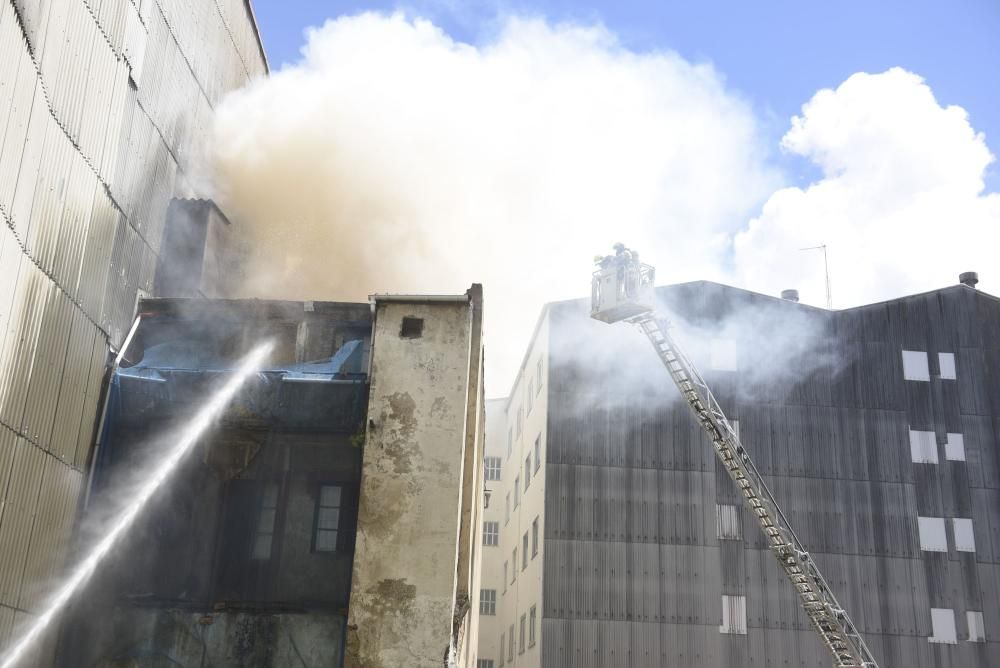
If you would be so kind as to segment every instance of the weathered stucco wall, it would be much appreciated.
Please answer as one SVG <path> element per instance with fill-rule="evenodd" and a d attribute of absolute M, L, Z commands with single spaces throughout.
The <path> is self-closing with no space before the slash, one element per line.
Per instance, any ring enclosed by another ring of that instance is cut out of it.
<path fill-rule="evenodd" d="M 470 589 L 469 581 L 459 585 L 458 572 L 475 570 L 462 567 L 459 559 L 464 500 L 481 488 L 476 484 L 467 489 L 465 471 L 467 447 L 481 448 L 480 438 L 466 439 L 470 411 L 481 412 L 481 376 L 470 385 L 470 368 L 481 360 L 481 341 L 474 317 L 475 292 L 472 298 L 434 301 L 394 297 L 376 298 L 367 435 L 363 459 L 357 539 L 350 606 L 346 665 L 367 668 L 395 666 L 442 666 L 448 658 L 455 637 L 467 636 L 468 602 L 459 592 Z M 477 483 L 481 475 L 481 451 L 470 459 L 478 467 L 471 479 Z M 475 500 L 477 511 L 464 517 L 481 521 L 481 493 Z M 454 659 L 470 663 L 472 651 Z"/>

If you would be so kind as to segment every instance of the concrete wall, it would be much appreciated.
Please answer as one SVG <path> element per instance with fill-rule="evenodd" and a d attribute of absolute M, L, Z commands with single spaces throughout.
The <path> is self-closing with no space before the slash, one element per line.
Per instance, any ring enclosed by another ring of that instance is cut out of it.
<path fill-rule="evenodd" d="M 367 668 L 395 666 L 442 666 L 450 659 L 456 665 L 469 666 L 473 653 L 458 645 L 463 638 L 475 640 L 468 594 L 478 589 L 474 569 L 461 561 L 469 557 L 460 536 L 477 534 L 481 517 L 481 439 L 467 440 L 471 423 L 482 424 L 481 381 L 470 386 L 471 370 L 482 362 L 482 341 L 475 321 L 476 291 L 471 296 L 433 300 L 399 297 L 375 297 L 368 422 L 362 470 L 357 540 L 349 617 L 346 665 Z M 478 483 L 467 489 L 466 463 L 476 467 L 469 479 Z M 463 515 L 463 508 L 476 508 L 470 515 Z M 405 322 L 416 327 L 411 332 L 403 328 Z M 477 452 L 467 458 L 469 446 Z"/>
<path fill-rule="evenodd" d="M 0 0 L 0 509 L 0 652 L 36 612 L 63 565 L 93 440 L 94 424 L 109 346 L 119 346 L 132 320 L 138 292 L 150 293 L 168 203 L 172 196 L 192 197 L 192 173 L 209 131 L 213 107 L 226 92 L 266 73 L 266 65 L 247 0 L 192 2 L 177 0 Z"/>

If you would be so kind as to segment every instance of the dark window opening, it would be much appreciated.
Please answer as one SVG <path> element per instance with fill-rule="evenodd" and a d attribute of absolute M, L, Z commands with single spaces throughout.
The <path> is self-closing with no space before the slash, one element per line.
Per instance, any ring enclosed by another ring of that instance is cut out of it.
<path fill-rule="evenodd" d="M 407 317 L 402 318 L 402 324 L 400 334 L 401 338 L 420 338 L 422 334 L 424 322 L 423 318 Z"/>

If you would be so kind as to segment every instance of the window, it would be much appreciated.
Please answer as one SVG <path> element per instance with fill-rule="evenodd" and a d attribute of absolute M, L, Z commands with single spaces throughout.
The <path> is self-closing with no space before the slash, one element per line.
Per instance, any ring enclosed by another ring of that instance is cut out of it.
<path fill-rule="evenodd" d="M 540 356 L 536 364 L 536 393 L 540 392 L 542 387 L 543 365 L 543 360 Z"/>
<path fill-rule="evenodd" d="M 964 436 L 960 433 L 948 433 L 945 448 L 946 459 L 950 461 L 966 461 L 964 445 Z"/>
<path fill-rule="evenodd" d="M 737 509 L 736 505 L 717 504 L 717 538 L 724 540 L 741 540 L 741 530 Z"/>
<path fill-rule="evenodd" d="M 738 358 L 736 341 L 728 339 L 716 339 L 711 342 L 710 353 L 710 367 L 715 370 L 736 371 L 738 366 Z"/>
<path fill-rule="evenodd" d="M 508 459 L 511 456 L 512 452 L 513 432 L 513 428 L 510 428 L 508 432 L 507 455 Z"/>
<path fill-rule="evenodd" d="M 271 558 L 274 530 L 275 526 L 278 494 L 278 487 L 276 483 L 269 482 L 264 484 L 262 492 L 259 514 L 251 554 L 251 558 L 255 560 L 267 560 Z"/>
<path fill-rule="evenodd" d="M 529 612 L 529 647 L 533 647 L 536 643 L 537 610 L 535 605 L 532 605 Z M 981 612 L 979 616 L 981 621 Z"/>
<path fill-rule="evenodd" d="M 903 350 L 902 355 L 904 378 L 905 380 L 926 381 L 930 381 L 927 352 L 921 351 L 913 351 Z"/>
<path fill-rule="evenodd" d="M 504 633 L 500 633 L 499 652 L 499 665 L 502 666 L 504 665 L 505 653 L 505 641 L 506 637 Z"/>
<path fill-rule="evenodd" d="M 519 437 L 521 436 L 523 430 L 523 426 L 524 416 L 523 407 L 519 407 L 517 412 L 516 431 L 516 436 Z"/>
<path fill-rule="evenodd" d="M 499 542 L 499 522 L 493 521 L 485 521 L 483 525 L 483 545 L 488 546 L 497 546 Z"/>
<path fill-rule="evenodd" d="M 957 380 L 955 357 L 954 353 L 939 353 L 939 362 L 940 376 L 942 379 Z"/>
<path fill-rule="evenodd" d="M 519 503 L 520 491 L 520 475 L 515 478 L 513 494 L 514 492 L 513 503 L 513 507 L 516 509 Z"/>
<path fill-rule="evenodd" d="M 490 659 L 477 659 L 477 668 L 494 668 L 494 661 Z"/>
<path fill-rule="evenodd" d="M 955 518 L 952 520 L 956 551 L 969 552 L 976 552 L 972 519 Z"/>
<path fill-rule="evenodd" d="M 484 463 L 485 481 L 499 481 L 501 478 L 501 465 L 502 461 L 500 457 L 484 457 Z"/>
<path fill-rule="evenodd" d="M 982 611 L 967 611 L 968 639 L 971 642 L 985 642 L 985 629 L 983 615 Z"/>
<path fill-rule="evenodd" d="M 492 616 L 496 614 L 496 589 L 482 589 L 480 592 L 480 609 L 479 611 L 481 615 L 488 615 Z"/>
<path fill-rule="evenodd" d="M 522 614 L 519 621 L 519 641 L 518 645 L 519 649 L 519 654 L 523 654 L 525 650 L 526 628 L 526 615 Z"/>
<path fill-rule="evenodd" d="M 522 570 L 524 570 L 528 563 L 528 532 L 525 532 L 523 536 L 522 545 Z"/>
<path fill-rule="evenodd" d="M 508 657 L 509 661 L 514 661 L 514 641 L 515 643 L 514 634 L 514 626 L 512 623 L 509 628 L 508 649 Z"/>
<path fill-rule="evenodd" d="M 529 486 L 531 477 L 531 457 L 530 453 L 525 460 L 524 469 L 524 489 L 527 490 Z"/>
<path fill-rule="evenodd" d="M 932 643 L 940 643 L 955 644 L 957 640 L 954 612 L 952 609 L 931 608 L 932 635 L 928 640 Z"/>
<path fill-rule="evenodd" d="M 506 495 L 505 504 L 505 524 L 509 523 L 511 512 L 511 499 L 509 491 Z"/>
<path fill-rule="evenodd" d="M 912 463 L 921 463 L 938 464 L 937 446 L 935 432 L 931 431 L 918 431 L 910 429 L 909 432 L 911 456 Z"/>
<path fill-rule="evenodd" d="M 516 580 L 518 570 L 517 565 L 518 560 L 517 557 L 517 548 L 515 547 L 512 552 L 512 556 L 511 563 L 512 567 L 511 574 L 511 583 L 515 582 Z"/>
<path fill-rule="evenodd" d="M 424 324 L 423 318 L 405 317 L 402 320 L 400 335 L 403 338 L 421 338 Z"/>
<path fill-rule="evenodd" d="M 320 489 L 316 518 L 316 523 L 314 541 L 314 549 L 318 552 L 335 552 L 337 548 L 337 542 L 339 526 L 339 520 L 342 498 L 342 487 L 337 485 L 322 485 Z"/>
<path fill-rule="evenodd" d="M 532 559 L 536 556 L 538 552 L 538 544 L 539 522 L 539 518 L 536 516 L 532 523 Z"/>
<path fill-rule="evenodd" d="M 538 469 L 539 470 L 541 458 L 540 457 L 540 434 L 536 437 L 534 445 L 534 457 L 535 463 L 534 470 L 537 474 Z"/>
<path fill-rule="evenodd" d="M 722 595 L 722 623 L 720 627 L 720 633 L 737 634 L 747 634 L 746 617 L 746 597 L 741 595 Z"/>
<path fill-rule="evenodd" d="M 529 380 L 528 382 L 527 395 L 527 414 L 530 415 L 533 405 L 534 390 L 533 387 L 533 381 Z"/>
<path fill-rule="evenodd" d="M 947 552 L 947 545 L 944 519 L 935 517 L 918 517 L 918 523 L 920 546 L 921 550 L 926 551 Z"/>
<path fill-rule="evenodd" d="M 505 561 L 503 569 L 503 593 L 506 593 L 507 589 L 508 562 Z"/>

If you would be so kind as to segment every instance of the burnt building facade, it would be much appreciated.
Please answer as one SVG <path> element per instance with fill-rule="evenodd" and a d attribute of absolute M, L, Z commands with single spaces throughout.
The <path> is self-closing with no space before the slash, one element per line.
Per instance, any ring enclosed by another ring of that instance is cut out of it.
<path fill-rule="evenodd" d="M 478 529 L 481 507 L 482 390 L 481 293 L 476 286 L 465 295 L 437 297 L 377 295 L 370 303 L 296 302 L 160 299 L 141 302 L 139 328 L 111 382 L 80 543 L 81 552 L 114 512 L 215 385 L 228 376 L 238 360 L 258 342 L 272 339 L 276 345 L 266 364 L 247 383 L 116 550 L 113 561 L 102 567 L 64 626 L 58 650 L 60 665 L 366 666 L 406 665 L 440 665 L 449 653 L 454 666 L 473 665 L 477 622 L 467 603 L 478 579 Z"/>
<path fill-rule="evenodd" d="M 843 311 L 828 311 L 712 283 L 698 282 L 657 289 L 657 297 L 794 527 L 883 666 L 992 666 L 1000 664 L 1000 533 L 1000 443 L 1000 300 L 966 284 Z M 480 666 L 827 666 L 831 661 L 710 444 L 643 336 L 625 324 L 609 326 L 590 320 L 585 301 L 554 303 L 545 308 L 497 430 L 502 450 L 502 481 L 493 491 L 503 510 L 496 556 L 499 584 L 491 627 L 498 636 L 483 645 Z"/>

